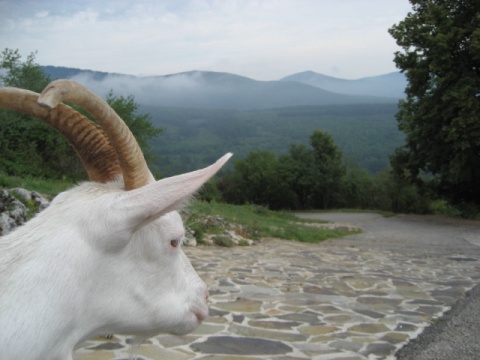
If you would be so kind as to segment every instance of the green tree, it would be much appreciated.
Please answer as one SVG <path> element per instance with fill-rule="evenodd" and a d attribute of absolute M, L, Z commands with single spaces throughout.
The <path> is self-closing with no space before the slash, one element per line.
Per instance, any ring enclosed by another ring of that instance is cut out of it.
<path fill-rule="evenodd" d="M 65 175 L 78 174 L 81 166 L 75 154 L 66 141 L 52 128 L 38 120 L 33 120 L 30 116 L 8 110 L 0 109 L 0 158 L 0 170 L 11 175 L 46 177 L 54 177 L 59 178 Z M 40 68 L 35 62 L 35 53 L 31 53 L 23 62 L 19 51 L 6 48 L 0 55 L 0 82 L 2 86 L 17 87 L 39 92 L 52 80 Z"/>
<path fill-rule="evenodd" d="M 350 163 L 340 181 L 340 189 L 338 198 L 336 200 L 336 206 L 344 208 L 353 208 L 360 209 L 373 208 L 373 204 L 372 200 L 373 194 L 373 179 L 365 169 L 359 167 L 353 163 Z"/>
<path fill-rule="evenodd" d="M 403 51 L 396 52 L 394 61 L 399 69 L 407 75 L 406 100 L 400 101 L 397 117 L 400 129 L 406 134 L 406 145 L 395 152 L 391 159 L 395 173 L 418 185 L 427 185 L 433 188 L 438 195 L 444 196 L 457 203 L 468 202 L 480 204 L 480 93 L 480 2 L 476 0 L 410 0 L 414 10 L 408 14 L 405 19 L 392 27 L 389 31 Z"/>
<path fill-rule="evenodd" d="M 289 154 L 278 157 L 273 153 L 268 151 L 259 151 L 249 153 L 246 158 L 235 162 L 233 172 L 223 177 L 219 183 L 219 187 L 224 199 L 228 202 L 241 204 L 250 203 L 267 206 L 273 209 L 287 209 L 326 208 L 332 204 L 340 189 L 340 181 L 345 171 L 342 162 L 342 156 L 331 136 L 320 131 L 315 131 L 310 138 L 311 148 L 304 145 L 292 145 Z"/>
<path fill-rule="evenodd" d="M 3 86 L 14 87 L 26 89 L 37 92 L 41 92 L 51 80 L 49 76 L 43 72 L 39 66 L 35 61 L 36 52 L 29 54 L 24 62 L 22 62 L 22 58 L 18 50 L 14 50 L 6 48 L 3 51 L 0 56 L 0 68 L 4 70 L 4 72 L 0 72 L 0 85 Z"/>
<path fill-rule="evenodd" d="M 285 186 L 284 180 L 279 177 L 278 169 L 279 165 L 278 159 L 274 153 L 267 151 L 257 151 L 249 153 L 245 159 L 237 160 L 234 165 L 234 171 L 230 178 L 229 191 L 224 196 L 227 201 L 240 204 L 249 203 L 253 203 L 259 205 L 267 206 L 273 209 L 287 208 L 286 199 L 286 194 L 290 192 Z"/>
<path fill-rule="evenodd" d="M 310 143 L 312 147 L 314 161 L 313 168 L 315 179 L 314 191 L 316 200 L 314 205 L 325 209 L 329 207 L 332 201 L 338 194 L 340 187 L 340 181 L 345 172 L 345 167 L 342 159 L 342 155 L 332 137 L 323 131 L 315 130 L 310 138 Z"/>
<path fill-rule="evenodd" d="M 52 128 L 40 121 L 31 117 L 17 112 L 0 109 L 0 170 L 12 175 L 53 178 L 67 177 L 73 179 L 80 179 L 85 178 L 86 174 L 77 156 L 66 140 Z M 5 86 L 18 87 L 41 93 L 51 80 L 41 69 L 35 61 L 35 53 L 31 53 L 23 62 L 18 50 L 5 49 L 0 56 L 0 85 Z M 138 113 L 138 105 L 134 100 L 133 96 L 114 96 L 111 91 L 107 97 L 106 102 L 114 109 L 130 128 L 148 160 L 154 160 L 154 154 L 149 147 L 149 141 L 161 133 L 163 129 L 155 128 L 150 121 L 150 115 Z"/>
<path fill-rule="evenodd" d="M 314 168 L 314 158 L 312 150 L 304 144 L 292 144 L 289 151 L 288 155 L 283 155 L 279 157 L 280 169 L 280 175 L 284 180 L 289 188 L 295 195 L 293 208 L 304 209 L 316 207 L 314 203 L 316 178 Z"/>

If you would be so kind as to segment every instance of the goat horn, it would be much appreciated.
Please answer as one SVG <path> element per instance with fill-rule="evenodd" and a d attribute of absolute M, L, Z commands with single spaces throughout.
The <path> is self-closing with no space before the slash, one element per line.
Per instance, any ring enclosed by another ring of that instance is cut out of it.
<path fill-rule="evenodd" d="M 102 129 L 85 117 L 70 107 L 62 104 L 56 108 L 51 110 L 41 107 L 38 103 L 39 94 L 28 90 L 6 87 L 0 89 L 0 108 L 5 108 L 21 112 L 35 117 L 50 125 L 63 135 L 72 146 L 77 153 L 88 174 L 91 181 L 102 182 L 106 182 L 114 180 L 116 176 L 122 173 L 116 153 Z"/>
<path fill-rule="evenodd" d="M 117 154 L 123 173 L 126 191 L 141 187 L 155 180 L 154 179 L 147 165 L 142 152 L 136 140 L 128 127 L 124 122 L 105 101 L 82 85 L 71 80 L 55 80 L 46 87 L 41 94 L 38 100 L 39 104 L 53 109 L 63 101 L 67 101 L 79 106 L 91 114 L 96 121 L 97 120 L 108 137 Z"/>

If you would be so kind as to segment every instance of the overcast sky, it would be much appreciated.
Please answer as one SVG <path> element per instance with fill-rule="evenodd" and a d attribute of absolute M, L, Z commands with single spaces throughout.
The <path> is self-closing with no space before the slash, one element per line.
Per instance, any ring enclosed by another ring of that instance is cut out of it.
<path fill-rule="evenodd" d="M 0 49 L 18 49 L 23 56 L 37 50 L 36 61 L 41 65 L 54 65 L 142 76 L 161 75 L 196 70 L 229 72 L 259 80 L 276 80 L 291 74 L 308 70 L 345 79 L 355 79 L 397 71 L 393 61 L 393 53 L 399 49 L 387 29 L 402 20 L 412 8 L 408 0 L 165 0 L 0 0 Z"/>

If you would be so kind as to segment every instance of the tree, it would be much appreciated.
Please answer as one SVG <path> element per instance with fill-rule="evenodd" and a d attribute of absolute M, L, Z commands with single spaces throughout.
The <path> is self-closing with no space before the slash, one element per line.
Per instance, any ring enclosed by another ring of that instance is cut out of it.
<path fill-rule="evenodd" d="M 359 167 L 351 161 L 340 181 L 340 194 L 335 205 L 344 208 L 354 208 L 359 209 L 372 208 L 373 186 L 373 179 L 365 169 Z"/>
<path fill-rule="evenodd" d="M 267 151 L 256 151 L 248 154 L 246 158 L 235 162 L 233 174 L 223 179 L 224 197 L 226 201 L 239 204 L 252 203 L 259 205 L 267 206 L 273 209 L 291 208 L 291 197 L 292 193 L 286 186 L 284 180 L 279 175 L 279 163 L 278 159 L 274 153 Z"/>
<path fill-rule="evenodd" d="M 317 130 L 310 136 L 310 143 L 312 147 L 314 161 L 313 168 L 316 180 L 314 187 L 316 202 L 316 206 L 320 207 L 325 209 L 329 207 L 331 201 L 338 193 L 340 186 L 340 181 L 345 171 L 345 167 L 343 164 L 342 155 L 330 134 Z"/>
<path fill-rule="evenodd" d="M 267 206 L 273 209 L 291 209 L 326 208 L 332 204 L 340 189 L 340 182 L 345 170 L 342 160 L 342 156 L 331 136 L 320 131 L 315 131 L 310 138 L 311 148 L 304 145 L 292 145 L 289 154 L 276 157 L 274 153 L 267 151 L 250 152 L 246 158 L 235 162 L 233 172 L 223 177 L 219 184 L 219 188 L 226 202 L 241 204 L 250 203 Z"/>
<path fill-rule="evenodd" d="M 84 178 L 86 174 L 77 156 L 66 140 L 51 127 L 31 117 L 17 112 L 0 109 L 0 170 L 12 175 L 29 176 L 51 178 L 67 177 L 73 179 L 79 179 Z M 2 86 L 19 87 L 37 92 L 41 92 L 51 81 L 50 77 L 42 71 L 39 65 L 35 63 L 35 53 L 31 53 L 23 63 L 18 50 L 5 49 L 0 56 L 0 82 Z M 138 105 L 132 96 L 115 96 L 111 91 L 107 97 L 106 101 L 127 124 L 136 138 L 147 160 L 152 160 L 154 155 L 150 148 L 148 141 L 160 134 L 164 129 L 155 128 L 150 121 L 150 115 L 138 113 Z"/>
<path fill-rule="evenodd" d="M 315 175 L 313 151 L 304 144 L 297 145 L 292 143 L 288 155 L 282 155 L 279 160 L 280 166 L 280 175 L 284 180 L 288 186 L 288 187 L 295 195 L 295 204 L 294 208 L 305 209 L 310 208 L 314 208 L 315 185 L 317 178 Z"/>
<path fill-rule="evenodd" d="M 12 175 L 44 177 L 61 177 L 79 173 L 81 165 L 75 154 L 66 141 L 52 128 L 40 121 L 34 120 L 29 116 L 17 112 L 0 109 L 0 159 L 0 170 Z M 35 53 L 31 53 L 23 63 L 18 50 L 5 49 L 0 56 L 0 82 L 2 86 L 17 87 L 40 92 L 47 86 L 51 79 L 45 74 L 35 62 Z"/>
<path fill-rule="evenodd" d="M 4 69 L 4 72 L 0 72 L 0 85 L 5 86 L 21 88 L 37 92 L 41 92 L 48 84 L 51 80 L 49 76 L 42 71 L 38 64 L 35 63 L 36 52 L 29 54 L 24 62 L 21 61 L 21 56 L 18 50 L 14 50 L 6 48 L 0 55 L 0 69 Z"/>
<path fill-rule="evenodd" d="M 401 176 L 418 185 L 430 185 L 438 195 L 444 196 L 457 203 L 468 202 L 480 203 L 480 84 L 480 2 L 476 0 L 410 0 L 413 6 L 413 11 L 409 13 L 405 19 L 392 27 L 389 31 L 403 51 L 396 52 L 394 61 L 399 69 L 407 75 L 406 100 L 400 101 L 397 117 L 399 127 L 406 135 L 406 145 L 395 152 L 391 159 L 392 166 L 396 174 Z"/>

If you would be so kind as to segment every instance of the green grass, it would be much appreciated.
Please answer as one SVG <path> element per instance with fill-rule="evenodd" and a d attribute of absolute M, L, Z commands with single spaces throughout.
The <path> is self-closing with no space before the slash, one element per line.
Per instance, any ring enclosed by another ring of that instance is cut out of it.
<path fill-rule="evenodd" d="M 26 178 L 20 177 L 10 176 L 0 173 L 0 189 L 8 189 L 18 187 L 30 190 L 31 191 L 35 191 L 41 194 L 50 198 L 67 189 L 74 185 L 71 181 L 52 180 L 48 180 L 32 178 Z"/>
<path fill-rule="evenodd" d="M 330 238 L 338 238 L 353 234 L 354 232 L 342 229 L 328 229 L 302 225 L 308 223 L 323 223 L 320 221 L 301 219 L 289 213 L 281 212 L 271 211 L 263 207 L 252 205 L 245 205 L 241 206 L 217 203 L 209 203 L 197 201 L 190 206 L 190 217 L 187 221 L 187 225 L 195 222 L 196 216 L 201 215 L 221 216 L 228 223 L 233 223 L 241 225 L 245 232 L 244 237 L 255 240 L 264 237 L 272 237 L 303 242 L 313 243 L 317 243 Z"/>
<path fill-rule="evenodd" d="M 375 209 L 365 209 L 343 208 L 338 208 L 338 209 L 316 210 L 308 211 L 310 210 L 302 210 L 298 212 L 302 212 L 323 213 L 373 213 L 381 215 L 385 217 L 391 217 L 396 215 L 394 212 Z"/>

